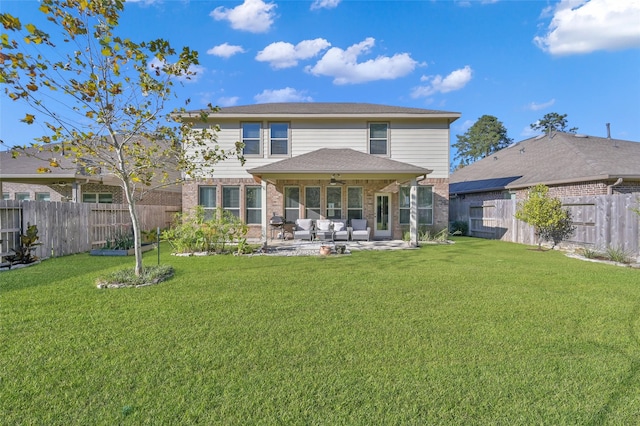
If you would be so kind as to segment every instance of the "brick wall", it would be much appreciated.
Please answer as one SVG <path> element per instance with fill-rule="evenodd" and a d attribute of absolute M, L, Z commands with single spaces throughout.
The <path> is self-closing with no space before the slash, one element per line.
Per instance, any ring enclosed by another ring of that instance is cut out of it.
<path fill-rule="evenodd" d="M 391 193 L 391 213 L 393 226 L 392 233 L 392 239 L 402 239 L 404 229 L 398 225 L 399 219 L 398 186 L 394 180 L 348 180 L 343 184 L 342 199 L 343 216 L 346 217 L 347 197 L 346 187 L 363 187 L 363 215 L 373 229 L 375 218 L 375 195 L 378 191 Z M 321 207 L 326 206 L 326 195 L 327 179 L 323 180 L 306 180 L 302 182 L 295 180 L 279 180 L 276 185 L 267 183 L 267 199 L 263 204 L 268 218 L 273 215 L 284 216 L 284 188 L 288 186 L 299 186 L 301 202 L 299 213 L 299 217 L 305 217 L 304 187 L 311 186 L 321 188 Z M 188 180 L 183 187 L 182 204 L 184 212 L 192 211 L 194 207 L 198 205 L 198 186 L 216 186 L 216 206 L 222 206 L 222 186 L 240 186 L 240 211 L 244 216 L 244 187 L 260 185 L 255 180 L 238 178 L 214 179 Z M 433 230 L 440 230 L 448 226 L 448 179 L 426 179 L 418 184 L 433 186 L 434 199 L 433 210 L 434 221 Z M 249 225 L 248 238 L 259 238 L 261 234 L 261 225 Z"/>
<path fill-rule="evenodd" d="M 9 182 L 2 182 L 2 190 L 3 194 L 8 194 L 8 198 L 15 201 L 17 193 L 29 193 L 29 200 L 36 200 L 36 193 L 49 193 L 50 201 L 64 201 L 66 197 L 71 198 L 71 186 L 53 185 L 49 186 L 17 183 Z"/>

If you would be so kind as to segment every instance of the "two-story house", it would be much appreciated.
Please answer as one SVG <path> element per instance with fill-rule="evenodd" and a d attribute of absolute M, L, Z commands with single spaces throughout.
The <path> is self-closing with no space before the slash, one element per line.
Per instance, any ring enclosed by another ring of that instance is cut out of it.
<path fill-rule="evenodd" d="M 222 149 L 231 149 L 238 140 L 244 144 L 245 165 L 234 159 L 225 160 L 202 172 L 201 177 L 187 180 L 183 190 L 183 207 L 185 211 L 200 205 L 207 209 L 224 208 L 242 218 L 250 227 L 249 237 L 266 239 L 269 234 L 269 218 L 274 215 L 283 216 L 288 223 L 300 218 L 368 219 L 374 239 L 401 239 L 406 231 L 414 235 L 422 226 L 440 230 L 448 225 L 448 189 L 450 124 L 460 117 L 460 113 L 361 103 L 275 103 L 222 108 L 210 116 L 210 122 L 220 126 L 216 141 Z M 182 115 L 184 120 L 196 119 L 200 111 Z"/>

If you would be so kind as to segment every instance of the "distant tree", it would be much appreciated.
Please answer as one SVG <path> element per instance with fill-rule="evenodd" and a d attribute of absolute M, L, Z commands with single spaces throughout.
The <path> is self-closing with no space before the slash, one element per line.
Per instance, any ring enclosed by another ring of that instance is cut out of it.
<path fill-rule="evenodd" d="M 543 118 L 532 124 L 529 126 L 534 130 L 542 130 L 543 132 L 548 134 L 554 131 L 559 132 L 564 132 L 575 133 L 578 129 L 577 127 L 567 128 L 568 124 L 566 118 L 568 114 L 560 114 L 554 112 L 545 114 Z"/>
<path fill-rule="evenodd" d="M 226 152 L 207 143 L 215 138 L 216 126 L 205 126 L 195 133 L 191 131 L 195 121 L 181 122 L 178 115 L 165 110 L 165 104 L 175 96 L 173 84 L 194 76 L 193 66 L 198 64 L 198 53 L 186 47 L 177 52 L 163 39 L 137 43 L 116 34 L 119 17 L 124 8 L 124 0 L 40 0 L 39 9 L 46 17 L 48 23 L 58 34 L 53 36 L 32 24 L 23 24 L 19 18 L 6 13 L 0 13 L 0 21 L 4 28 L 0 44 L 0 83 L 6 96 L 15 101 L 25 101 L 31 110 L 20 120 L 30 125 L 40 118 L 51 132 L 32 143 L 41 153 L 56 153 L 70 158 L 88 173 L 109 172 L 120 180 L 133 226 L 135 247 L 135 274 L 139 276 L 142 272 L 141 232 L 136 210 L 135 193 L 155 185 L 168 185 L 165 167 L 171 167 L 188 173 L 203 165 L 211 165 L 231 155 L 241 156 L 241 144 L 237 144 L 235 151 Z M 50 167 L 59 167 L 59 163 L 52 158 L 39 172 L 48 173 Z M 25 146 L 15 148 L 16 152 L 28 152 Z M 183 140 L 188 140 L 190 149 L 184 149 Z M 199 116 L 206 121 L 206 112 Z M 201 160 L 194 162 L 190 155 Z M 25 8 L 34 4 L 25 2 Z"/>
<path fill-rule="evenodd" d="M 496 117 L 489 115 L 483 115 L 462 135 L 457 135 L 457 142 L 452 145 L 458 150 L 454 160 L 459 160 L 460 164 L 457 167 L 463 166 L 485 157 L 509 145 L 513 140 L 507 136 L 507 131 L 503 124 Z"/>
<path fill-rule="evenodd" d="M 575 230 L 569 210 L 562 208 L 561 199 L 548 196 L 549 188 L 541 184 L 530 189 L 528 193 L 527 199 L 519 203 L 515 217 L 533 226 L 535 234 L 538 240 L 538 248 L 541 249 L 541 245 L 543 241 L 551 241 L 554 247 L 562 241 L 572 235 Z"/>

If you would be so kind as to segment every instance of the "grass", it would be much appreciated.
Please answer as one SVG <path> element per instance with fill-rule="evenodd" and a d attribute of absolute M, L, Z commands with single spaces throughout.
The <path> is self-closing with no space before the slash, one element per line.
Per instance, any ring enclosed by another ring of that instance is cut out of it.
<path fill-rule="evenodd" d="M 0 273 L 0 415 L 3 424 L 306 424 L 524 424 L 635 424 L 640 416 L 640 276 L 637 270 L 574 260 L 554 251 L 539 252 L 520 245 L 458 237 L 455 245 L 434 245 L 411 251 L 357 252 L 350 256 L 308 257 L 169 257 L 163 244 L 162 262 L 174 266 L 175 276 L 153 287 L 97 290 L 95 277 L 122 267 L 129 259 L 78 255 L 45 261 L 37 266 Z M 145 254 L 147 264 L 155 264 L 156 251 Z"/>

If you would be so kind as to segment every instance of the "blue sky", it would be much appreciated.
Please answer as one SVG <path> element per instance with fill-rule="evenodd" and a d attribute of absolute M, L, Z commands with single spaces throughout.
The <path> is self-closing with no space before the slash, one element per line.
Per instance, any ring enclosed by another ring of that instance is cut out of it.
<path fill-rule="evenodd" d="M 534 135 L 528 126 L 551 111 L 568 115 L 568 125 L 578 127 L 578 133 L 606 137 L 606 123 L 610 123 L 613 138 L 640 141 L 640 0 L 582 0 L 364 1 L 338 0 L 292 1 L 264 1 L 144 0 L 128 1 L 120 22 L 120 34 L 139 41 L 162 37 L 178 48 L 187 45 L 201 54 L 197 78 L 178 89 L 182 99 L 191 98 L 190 110 L 205 107 L 208 103 L 225 106 L 272 102 L 364 102 L 461 112 L 461 118 L 452 124 L 452 143 L 484 114 L 494 115 L 504 123 L 510 137 L 516 142 Z M 37 124 L 28 126 L 19 122 L 25 110 L 5 97 L 0 97 L 0 137 L 7 145 L 24 144 L 44 132 Z M 0 8 L 25 22 L 41 23 L 37 0 L 3 0 Z"/>

